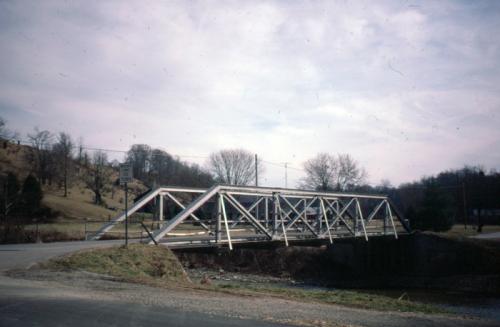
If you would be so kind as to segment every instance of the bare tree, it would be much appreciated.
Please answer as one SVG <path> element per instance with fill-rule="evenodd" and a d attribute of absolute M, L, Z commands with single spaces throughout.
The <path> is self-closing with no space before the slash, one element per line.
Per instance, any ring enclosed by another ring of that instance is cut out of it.
<path fill-rule="evenodd" d="M 95 194 L 94 199 L 94 203 L 99 205 L 103 204 L 102 197 L 104 193 L 108 188 L 111 182 L 111 175 L 109 169 L 106 167 L 108 162 L 106 153 L 100 151 L 96 151 L 92 158 L 92 162 L 89 166 L 87 174 L 83 175 L 83 180 L 88 188 Z"/>
<path fill-rule="evenodd" d="M 208 168 L 212 173 L 217 181 L 221 183 L 233 185 L 247 185 L 255 181 L 255 160 L 253 154 L 243 149 L 228 149 L 212 153 L 209 158 L 207 164 Z M 262 165 L 258 165 L 260 174 L 262 170 Z"/>
<path fill-rule="evenodd" d="M 71 168 L 72 168 L 72 157 L 74 146 L 74 144 L 69 134 L 62 132 L 58 134 L 57 142 L 53 147 L 53 152 L 57 161 L 56 165 L 60 173 L 59 175 L 63 183 L 64 189 L 64 197 L 67 197 L 67 191 Z"/>
<path fill-rule="evenodd" d="M 78 162 L 81 166 L 82 165 L 83 157 L 84 148 L 84 144 L 83 137 L 80 136 L 78 139 L 78 148 L 77 150 L 78 152 L 77 156 Z"/>
<path fill-rule="evenodd" d="M 133 176 L 138 179 L 144 182 L 148 182 L 148 175 L 150 168 L 151 160 L 151 156 L 152 150 L 150 146 L 145 144 L 134 144 L 127 153 L 126 161 L 131 163 L 133 171 Z"/>
<path fill-rule="evenodd" d="M 52 176 L 51 167 L 51 160 L 50 151 L 52 146 L 52 142 L 53 136 L 49 131 L 45 130 L 41 131 L 35 126 L 34 132 L 28 135 L 31 145 L 31 150 L 28 154 L 29 158 L 28 158 L 33 164 L 37 173 L 39 179 L 44 185 L 49 179 L 49 185 Z"/>
<path fill-rule="evenodd" d="M 0 139 L 4 139 L 5 140 L 9 139 L 16 138 L 19 136 L 18 133 L 11 130 L 7 128 L 7 121 L 2 117 L 0 117 Z"/>
<path fill-rule="evenodd" d="M 188 186 L 207 187 L 213 185 L 213 180 L 212 175 L 195 164 L 189 164 L 178 159 L 166 152 L 160 149 L 152 149 L 151 158 L 148 172 L 150 184 L 160 184 L 167 185 L 171 184 L 181 186 Z"/>
<path fill-rule="evenodd" d="M 336 176 L 336 186 L 337 190 L 344 191 L 362 183 L 365 181 L 367 174 L 364 168 L 360 167 L 357 161 L 352 158 L 349 154 L 337 154 L 337 164 L 338 170 Z"/>
<path fill-rule="evenodd" d="M 6 122 L 1 116 L 0 118 L 0 138 L 7 138 L 7 134 L 8 132 L 6 126 Z"/>
<path fill-rule="evenodd" d="M 330 190 L 344 191 L 362 183 L 366 177 L 366 173 L 364 169 L 360 167 L 358 163 L 348 154 L 343 154 L 333 155 L 325 153 L 318 153 L 315 158 L 310 159 L 304 163 L 304 167 L 306 174 L 302 181 L 301 187 L 325 191 Z"/>
<path fill-rule="evenodd" d="M 19 192 L 20 188 L 18 180 L 16 175 L 11 172 L 0 174 L 0 181 L 2 185 L 2 189 L 0 191 L 0 205 L 2 216 L 3 223 L 6 223 L 8 217 L 12 209 L 15 209 L 16 204 L 19 200 Z"/>
<path fill-rule="evenodd" d="M 0 139 L 6 139 L 10 138 L 10 136 L 11 132 L 7 129 L 6 125 L 6 121 L 1 117 L 0 118 Z"/>
<path fill-rule="evenodd" d="M 335 157 L 329 154 L 325 153 L 318 153 L 315 158 L 310 159 L 303 164 L 304 168 L 306 172 L 306 176 L 303 180 L 301 186 L 308 189 L 313 189 L 325 191 L 330 190 L 334 188 L 334 180 L 336 173 L 338 170 L 336 159 Z"/>

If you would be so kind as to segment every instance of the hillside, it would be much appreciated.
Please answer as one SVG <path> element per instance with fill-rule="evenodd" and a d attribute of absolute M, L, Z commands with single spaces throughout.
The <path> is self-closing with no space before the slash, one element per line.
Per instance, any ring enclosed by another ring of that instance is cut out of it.
<path fill-rule="evenodd" d="M 56 212 L 58 221 L 79 220 L 108 220 L 114 217 L 120 211 L 124 209 L 124 201 L 125 195 L 122 187 L 114 185 L 110 186 L 110 190 L 103 194 L 104 206 L 97 205 L 93 203 L 93 192 L 86 187 L 81 177 L 87 173 L 86 169 L 75 162 L 75 174 L 72 178 L 67 197 L 64 197 L 63 189 L 56 183 L 49 185 L 43 185 L 44 196 L 42 202 L 46 206 Z M 20 182 L 20 184 L 33 169 L 27 159 L 27 155 L 30 150 L 29 146 L 13 144 L 9 143 L 5 148 L 3 143 L 0 152 L 0 174 L 11 172 L 17 175 Z M 142 193 L 148 188 L 141 182 L 135 179 L 129 186 L 129 197 L 130 201 L 137 195 Z M 118 173 L 117 169 L 110 167 L 105 167 L 111 176 L 111 180 L 114 181 L 118 178 Z"/>

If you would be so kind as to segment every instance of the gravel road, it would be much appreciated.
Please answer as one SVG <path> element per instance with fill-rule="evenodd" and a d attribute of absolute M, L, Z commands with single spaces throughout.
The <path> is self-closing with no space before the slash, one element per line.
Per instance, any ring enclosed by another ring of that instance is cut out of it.
<path fill-rule="evenodd" d="M 498 322 L 454 316 L 387 312 L 355 309 L 334 305 L 301 302 L 266 296 L 240 296 L 188 289 L 167 289 L 122 282 L 109 277 L 83 272 L 55 272 L 37 269 L 24 269 L 34 264 L 55 256 L 91 247 L 102 247 L 114 245 L 121 241 L 101 241 L 97 242 L 67 242 L 44 244 L 0 245 L 0 326 L 94 326 L 153 326 L 157 325 L 176 326 L 274 326 L 293 325 L 316 326 L 464 326 L 498 326 Z M 19 269 L 14 271 L 6 272 L 7 269 Z"/>
<path fill-rule="evenodd" d="M 12 312 L 12 302 L 23 300 L 34 303 L 55 303 L 63 304 L 60 308 L 61 312 L 84 310 L 90 318 L 98 317 L 104 324 L 117 315 L 117 325 L 126 326 L 143 324 L 131 324 L 133 316 L 136 322 L 144 314 L 156 319 L 155 313 L 162 313 L 171 317 L 179 316 L 182 321 L 184 317 L 198 318 L 205 317 L 208 326 L 211 318 L 215 321 L 231 321 L 236 325 L 252 321 L 252 325 L 267 326 L 271 323 L 277 323 L 312 326 L 455 326 L 497 326 L 498 322 L 444 315 L 429 315 L 406 313 L 384 312 L 348 308 L 340 306 L 314 303 L 307 303 L 266 296 L 239 296 L 188 289 L 165 289 L 117 281 L 109 277 L 83 272 L 55 272 L 35 269 L 12 272 L 0 277 L 0 326 L 7 325 L 12 326 L 8 319 L 15 318 L 16 311 Z M 129 319 L 125 319 L 124 309 L 129 313 Z M 159 322 L 155 320 L 149 326 Z M 171 326 L 179 323 L 178 319 Z"/>

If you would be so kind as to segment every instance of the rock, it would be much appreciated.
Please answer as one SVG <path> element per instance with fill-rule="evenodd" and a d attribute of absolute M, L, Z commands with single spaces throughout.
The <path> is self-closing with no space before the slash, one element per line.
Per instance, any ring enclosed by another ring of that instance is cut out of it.
<path fill-rule="evenodd" d="M 211 285 L 212 282 L 211 281 L 208 275 L 206 274 L 205 273 L 200 281 L 200 284 Z"/>

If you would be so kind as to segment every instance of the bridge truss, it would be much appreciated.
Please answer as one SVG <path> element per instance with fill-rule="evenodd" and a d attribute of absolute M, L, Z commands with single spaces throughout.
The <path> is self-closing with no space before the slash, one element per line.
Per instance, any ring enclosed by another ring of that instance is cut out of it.
<path fill-rule="evenodd" d="M 383 195 L 370 195 L 311 191 L 277 188 L 217 185 L 207 189 L 176 187 L 160 187 L 151 191 L 138 200 L 128 211 L 129 217 L 154 201 L 157 223 L 157 228 L 149 231 L 150 243 L 164 243 L 169 246 L 226 245 L 232 250 L 234 243 L 261 241 L 283 241 L 287 246 L 291 240 L 304 240 L 323 239 L 332 243 L 336 238 L 361 237 L 368 241 L 370 236 L 391 235 L 397 238 L 399 233 L 406 233 L 410 231 L 408 224 L 398 212 L 388 197 Z M 100 228 L 91 239 L 95 240 L 100 238 L 125 219 L 125 213 L 121 213 L 113 220 Z M 170 210 L 164 210 L 168 204 Z"/>

